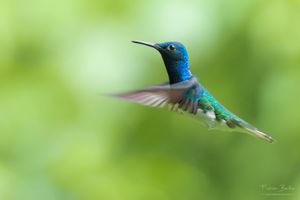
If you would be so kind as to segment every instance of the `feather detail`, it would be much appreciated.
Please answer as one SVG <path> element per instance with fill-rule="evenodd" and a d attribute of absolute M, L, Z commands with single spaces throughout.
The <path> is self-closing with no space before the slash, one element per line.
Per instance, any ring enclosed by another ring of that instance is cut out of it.
<path fill-rule="evenodd" d="M 237 127 L 241 128 L 241 132 L 244 132 L 256 137 L 258 137 L 267 141 L 271 143 L 277 142 L 272 138 L 272 137 L 263 132 L 259 130 L 255 127 L 248 123 L 240 119 L 242 121 L 236 121 L 234 122 L 236 126 L 239 126 Z"/>
<path fill-rule="evenodd" d="M 271 143 L 277 142 L 272 138 L 272 137 L 263 132 L 262 132 L 255 128 L 246 127 L 244 128 L 249 134 L 250 132 L 250 134 L 263 139 Z"/>
<path fill-rule="evenodd" d="M 162 107 L 166 105 L 166 104 L 170 104 L 174 106 L 173 108 L 175 111 L 176 104 L 180 102 L 183 98 L 183 95 L 186 90 L 194 86 L 197 82 L 195 78 L 193 78 L 189 79 L 189 80 L 174 84 L 164 84 L 153 86 L 146 88 L 134 91 L 127 92 L 118 94 L 111 95 L 120 98 L 125 99 L 138 103 L 148 106 L 157 107 Z M 192 102 L 187 102 L 186 109 L 190 108 Z"/>

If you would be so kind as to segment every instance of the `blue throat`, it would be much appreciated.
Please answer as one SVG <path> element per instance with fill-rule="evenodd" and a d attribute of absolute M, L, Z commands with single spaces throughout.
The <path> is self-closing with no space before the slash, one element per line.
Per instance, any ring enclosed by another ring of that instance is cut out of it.
<path fill-rule="evenodd" d="M 140 41 L 133 41 L 133 42 L 154 48 L 159 51 L 163 59 L 169 78 L 169 84 L 173 84 L 188 80 L 188 79 L 192 78 L 192 75 L 190 71 L 189 66 L 188 54 L 186 49 L 184 45 L 178 42 L 172 42 L 156 43 L 152 43 Z"/>
<path fill-rule="evenodd" d="M 173 84 L 188 80 L 189 79 L 192 77 L 192 74 L 189 69 L 189 65 L 188 61 L 184 60 L 172 60 L 163 58 L 167 71 L 169 78 L 169 83 L 172 84 Z"/>

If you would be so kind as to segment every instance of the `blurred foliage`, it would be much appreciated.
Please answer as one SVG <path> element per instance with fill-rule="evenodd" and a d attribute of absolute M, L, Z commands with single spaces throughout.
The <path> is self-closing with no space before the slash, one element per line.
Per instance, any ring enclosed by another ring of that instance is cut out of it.
<path fill-rule="evenodd" d="M 300 200 L 300 158 L 299 154 L 300 134 L 299 86 L 300 82 L 300 4 L 299 0 L 265 0 L 226 1 L 192 0 L 183 1 L 91 0 L 64 0 L 1 0 L 0 5 L 0 200 L 59 199 L 135 200 L 146 199 L 152 200 L 213 199 L 234 200 L 275 199 Z M 165 109 L 152 109 L 97 94 L 125 91 L 165 81 L 167 76 L 160 57 L 154 50 L 129 43 L 133 38 L 152 42 L 181 41 L 189 49 L 192 71 L 207 88 L 228 108 L 243 118 L 276 138 L 278 142 L 273 145 L 243 134 L 208 131 L 195 120 L 169 112 Z M 284 191 L 275 188 L 281 185 L 292 187 Z"/>

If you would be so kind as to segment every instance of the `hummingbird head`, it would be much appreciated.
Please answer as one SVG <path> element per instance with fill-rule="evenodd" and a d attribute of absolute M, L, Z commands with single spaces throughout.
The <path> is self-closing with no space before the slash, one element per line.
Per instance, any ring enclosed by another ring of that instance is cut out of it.
<path fill-rule="evenodd" d="M 172 42 L 156 43 L 152 43 L 140 41 L 132 41 L 135 43 L 145 45 L 154 48 L 159 51 L 163 59 L 166 69 L 168 73 L 170 85 L 176 83 L 190 79 L 192 75 L 189 69 L 188 53 L 184 45 L 178 42 Z"/>

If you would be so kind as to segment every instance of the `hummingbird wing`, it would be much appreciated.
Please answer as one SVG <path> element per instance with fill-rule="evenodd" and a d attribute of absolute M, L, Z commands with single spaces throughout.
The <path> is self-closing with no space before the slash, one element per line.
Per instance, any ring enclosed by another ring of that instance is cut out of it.
<path fill-rule="evenodd" d="M 184 93 L 186 90 L 192 87 L 196 84 L 196 82 L 193 78 L 189 80 L 185 81 L 171 85 L 168 83 L 153 86 L 138 90 L 123 93 L 115 94 L 113 96 L 124 99 L 128 100 L 141 104 L 154 107 L 162 107 L 167 104 L 171 104 L 174 105 L 181 101 Z"/>

